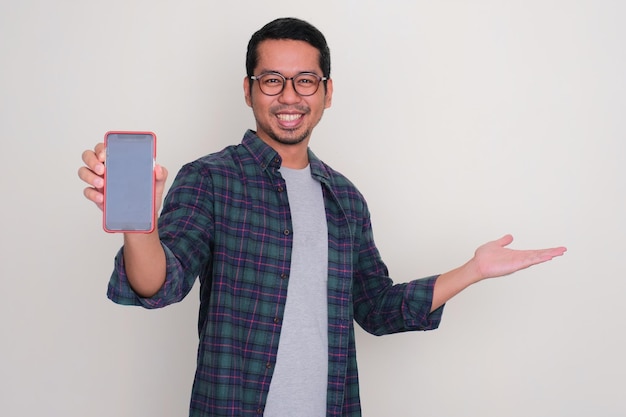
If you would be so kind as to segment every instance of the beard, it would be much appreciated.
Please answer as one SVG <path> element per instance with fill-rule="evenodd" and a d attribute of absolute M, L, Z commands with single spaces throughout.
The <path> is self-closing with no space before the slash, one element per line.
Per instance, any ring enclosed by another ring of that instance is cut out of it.
<path fill-rule="evenodd" d="M 312 126 L 303 126 L 292 129 L 286 129 L 274 128 L 268 123 L 260 122 L 260 118 L 257 118 L 257 129 L 262 131 L 272 140 L 280 144 L 290 146 L 297 145 L 303 142 L 309 138 L 312 132 Z M 310 114 L 310 108 L 303 106 L 294 106 L 305 115 Z M 285 106 L 277 106 L 269 110 L 273 114 L 285 109 Z"/>
<path fill-rule="evenodd" d="M 271 139 L 283 145 L 296 145 L 301 143 L 307 139 L 311 134 L 311 130 L 306 130 L 297 134 L 294 129 L 281 135 L 277 134 L 273 129 L 269 128 L 266 132 Z"/>

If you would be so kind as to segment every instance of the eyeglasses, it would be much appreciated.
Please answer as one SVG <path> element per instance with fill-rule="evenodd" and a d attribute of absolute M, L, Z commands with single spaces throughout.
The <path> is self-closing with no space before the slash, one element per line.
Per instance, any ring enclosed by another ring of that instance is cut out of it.
<path fill-rule="evenodd" d="M 282 93 L 288 80 L 292 80 L 292 85 L 296 93 L 301 96 L 310 96 L 316 93 L 319 87 L 321 81 L 326 81 L 328 77 L 321 77 L 317 74 L 306 72 L 300 73 L 292 77 L 288 78 L 277 72 L 269 72 L 254 76 L 250 76 L 250 79 L 258 81 L 262 93 L 269 96 L 275 96 Z"/>

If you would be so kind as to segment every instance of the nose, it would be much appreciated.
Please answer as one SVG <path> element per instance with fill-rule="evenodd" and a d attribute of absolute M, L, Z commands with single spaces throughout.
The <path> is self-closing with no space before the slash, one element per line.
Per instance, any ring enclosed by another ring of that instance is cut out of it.
<path fill-rule="evenodd" d="M 301 100 L 301 96 L 295 91 L 293 78 L 285 80 L 285 85 L 283 90 L 279 96 L 279 101 L 286 103 L 290 103 L 297 102 Z"/>

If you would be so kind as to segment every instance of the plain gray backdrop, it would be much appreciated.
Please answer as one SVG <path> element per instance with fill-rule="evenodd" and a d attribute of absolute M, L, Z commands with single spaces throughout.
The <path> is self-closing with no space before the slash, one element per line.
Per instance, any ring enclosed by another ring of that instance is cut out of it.
<path fill-rule="evenodd" d="M 502 417 L 555 416 L 623 416 L 626 371 L 624 325 L 625 190 L 624 113 L 626 106 L 626 2 L 605 0 L 453 1 L 165 1 L 161 0 L 51 1 L 26 0 L 0 3 L 0 194 L 1 198 L 0 413 L 4 416 L 186 416 L 195 363 L 198 288 L 182 302 L 159 311 L 117 306 L 106 299 L 106 287 L 121 236 L 102 232 L 100 211 L 82 197 L 83 184 L 77 176 L 83 150 L 93 147 L 109 129 L 152 130 L 158 135 L 158 161 L 174 175 L 183 163 L 240 141 L 245 129 L 255 127 L 243 94 L 245 48 L 251 33 L 280 15 L 306 18 L 326 34 L 333 56 L 334 100 L 310 142 L 317 155 L 353 180 L 369 201 L 378 246 L 397 283 L 442 272 L 464 263 L 482 243 L 512 232 L 516 249 L 567 245 L 566 256 L 505 278 L 479 283 L 448 303 L 440 330 L 375 338 L 359 330 L 357 337 L 364 416 Z"/>

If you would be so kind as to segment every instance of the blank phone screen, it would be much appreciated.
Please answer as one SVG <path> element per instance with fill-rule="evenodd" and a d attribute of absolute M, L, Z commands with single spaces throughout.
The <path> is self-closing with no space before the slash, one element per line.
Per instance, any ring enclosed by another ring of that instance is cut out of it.
<path fill-rule="evenodd" d="M 152 134 L 122 133 L 109 133 L 106 139 L 104 225 L 105 230 L 112 232 L 121 231 L 149 231 L 153 230 L 154 184 L 154 155 L 155 139 Z"/>

